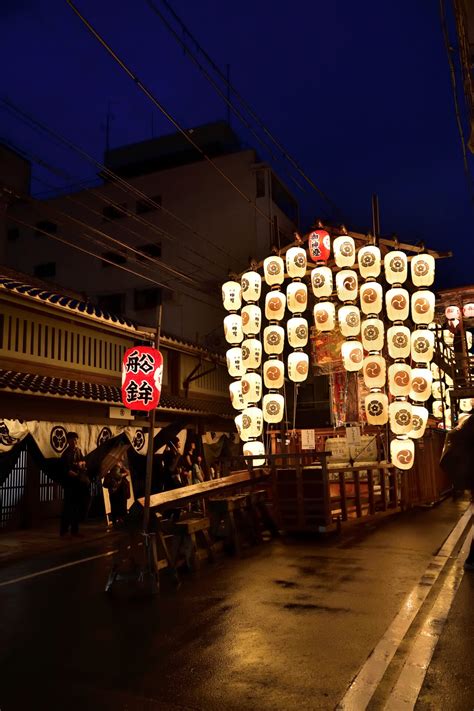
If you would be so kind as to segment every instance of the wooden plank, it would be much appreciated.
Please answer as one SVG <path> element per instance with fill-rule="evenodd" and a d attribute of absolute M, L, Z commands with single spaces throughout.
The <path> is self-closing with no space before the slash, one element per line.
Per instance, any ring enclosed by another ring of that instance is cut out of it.
<path fill-rule="evenodd" d="M 361 517 L 362 515 L 361 497 L 360 482 L 359 475 L 359 471 L 354 471 L 354 478 L 355 498 L 355 502 L 357 517 Z"/>
<path fill-rule="evenodd" d="M 367 474 L 368 487 L 369 509 L 369 514 L 375 514 L 374 488 L 374 473 L 372 469 L 368 469 Z"/>

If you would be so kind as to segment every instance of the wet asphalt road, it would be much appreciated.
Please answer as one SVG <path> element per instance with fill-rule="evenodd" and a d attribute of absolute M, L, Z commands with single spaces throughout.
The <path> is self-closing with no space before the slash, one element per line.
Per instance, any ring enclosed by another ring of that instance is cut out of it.
<path fill-rule="evenodd" d="M 251 709 L 279 711 L 333 709 L 430 561 L 451 530 L 462 509 L 461 504 L 448 501 L 434 509 L 411 512 L 347 532 L 341 539 L 278 540 L 247 551 L 242 559 L 223 558 L 213 566 L 204 565 L 199 574 L 184 576 L 180 590 L 167 585 L 158 599 L 130 599 L 123 594 L 111 600 L 102 592 L 111 560 L 104 558 L 0 588 L 0 711 L 101 709 L 233 711 Z M 76 550 L 0 569 L 0 582 L 101 551 L 85 547 L 80 556 Z M 462 608 L 472 603 L 473 579 L 464 579 L 455 603 L 461 611 L 449 634 L 452 655 L 463 626 Z M 444 689 L 449 700 L 450 673 L 441 655 L 436 654 L 429 681 Z M 419 709 L 470 710 L 473 706 L 432 705 L 429 686 L 419 702 Z M 472 635 L 464 637 L 463 653 L 473 656 Z M 462 703 L 470 700 L 468 691 Z"/>

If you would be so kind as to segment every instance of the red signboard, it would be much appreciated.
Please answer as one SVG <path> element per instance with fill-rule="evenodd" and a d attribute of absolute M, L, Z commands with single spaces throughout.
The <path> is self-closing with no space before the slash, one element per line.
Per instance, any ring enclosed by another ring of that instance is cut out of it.
<path fill-rule="evenodd" d="M 163 358 L 161 352 L 152 347 L 144 346 L 137 346 L 127 350 L 124 355 L 122 366 L 122 401 L 124 406 L 132 410 L 149 411 L 157 407 L 161 394 L 163 367 Z"/>
<path fill-rule="evenodd" d="M 310 233 L 308 237 L 308 246 L 310 258 L 315 262 L 319 262 L 320 263 L 325 262 L 329 259 L 330 253 L 330 234 L 325 230 L 319 229 L 321 230 L 316 230 Z"/>

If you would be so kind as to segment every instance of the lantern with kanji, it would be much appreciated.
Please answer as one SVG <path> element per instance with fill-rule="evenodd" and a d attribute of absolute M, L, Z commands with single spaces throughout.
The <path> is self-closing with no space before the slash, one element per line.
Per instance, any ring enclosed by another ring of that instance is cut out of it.
<path fill-rule="evenodd" d="M 161 393 L 163 370 L 163 358 L 161 352 L 154 348 L 146 346 L 138 346 L 128 349 L 124 354 L 122 366 L 122 401 L 124 406 L 133 410 L 150 411 L 158 406 Z"/>

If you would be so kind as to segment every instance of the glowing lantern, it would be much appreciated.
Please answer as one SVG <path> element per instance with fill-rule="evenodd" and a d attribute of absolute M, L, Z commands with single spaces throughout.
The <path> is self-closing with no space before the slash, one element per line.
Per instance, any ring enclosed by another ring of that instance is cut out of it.
<path fill-rule="evenodd" d="M 330 253 L 330 234 L 325 230 L 319 229 L 311 232 L 308 236 L 308 249 L 310 258 L 315 262 L 325 262 L 329 259 Z"/>
<path fill-rule="evenodd" d="M 284 365 L 282 361 L 275 359 L 271 359 L 264 362 L 263 369 L 265 387 L 269 389 L 279 389 L 283 387 L 284 383 Z"/>
<path fill-rule="evenodd" d="M 259 368 L 261 364 L 262 354 L 262 343 L 257 339 L 251 338 L 243 341 L 242 346 L 242 352 L 243 364 L 246 370 L 253 370 Z"/>
<path fill-rule="evenodd" d="M 286 299 L 285 295 L 279 291 L 271 291 L 266 295 L 265 306 L 265 312 L 266 318 L 270 321 L 274 320 L 278 321 L 282 319 L 285 311 Z"/>
<path fill-rule="evenodd" d="M 444 418 L 446 429 L 451 429 L 452 427 L 452 412 L 450 408 L 446 409 L 445 408 Z"/>
<path fill-rule="evenodd" d="M 412 401 L 425 402 L 430 398 L 431 394 L 432 376 L 431 371 L 427 368 L 412 368 L 412 378 L 410 394 L 410 398 Z"/>
<path fill-rule="evenodd" d="M 412 428 L 412 404 L 405 400 L 395 400 L 389 404 L 389 415 L 390 429 L 394 434 L 399 435 L 408 434 Z"/>
<path fill-rule="evenodd" d="M 445 310 L 445 315 L 447 320 L 460 320 L 461 318 L 461 311 L 459 307 L 455 305 L 449 305 Z"/>
<path fill-rule="evenodd" d="M 463 412 L 467 413 L 471 412 L 473 408 L 472 403 L 472 399 L 468 398 L 461 398 L 459 402 L 460 410 Z"/>
<path fill-rule="evenodd" d="M 356 272 L 352 270 L 342 270 L 336 274 L 336 289 L 338 298 L 342 301 L 352 301 L 356 300 L 358 292 L 358 277 Z"/>
<path fill-rule="evenodd" d="M 411 357 L 414 362 L 423 363 L 428 363 L 433 359 L 434 345 L 434 333 L 428 329 L 417 329 L 411 333 Z"/>
<path fill-rule="evenodd" d="M 358 260 L 360 275 L 364 278 L 375 278 L 379 276 L 381 271 L 381 252 L 379 248 L 375 246 L 368 245 L 360 249 L 358 253 Z"/>
<path fill-rule="evenodd" d="M 261 436 L 263 429 L 263 414 L 261 409 L 257 407 L 247 407 L 242 413 L 242 436 L 248 438 L 255 438 Z"/>
<path fill-rule="evenodd" d="M 335 325 L 335 307 L 333 303 L 329 302 L 320 302 L 315 305 L 313 310 L 315 325 L 318 331 L 329 331 L 334 329 Z"/>
<path fill-rule="evenodd" d="M 467 319 L 474 318 L 474 303 L 468 303 L 463 306 L 463 317 Z"/>
<path fill-rule="evenodd" d="M 365 410 L 368 424 L 375 425 L 382 425 L 388 423 L 388 398 L 384 393 L 378 392 L 372 392 L 365 397 Z"/>
<path fill-rule="evenodd" d="M 265 353 L 271 355 L 275 354 L 277 355 L 283 352 L 285 341 L 285 335 L 284 330 L 281 326 L 275 325 L 270 325 L 265 328 L 263 334 L 263 342 Z"/>
<path fill-rule="evenodd" d="M 311 282 L 313 293 L 317 298 L 326 298 L 332 295 L 333 287 L 333 279 L 332 270 L 328 267 L 323 266 L 314 268 L 311 272 Z"/>
<path fill-rule="evenodd" d="M 435 274 L 435 260 L 433 256 L 428 254 L 418 254 L 411 259 L 411 275 L 413 284 L 418 287 L 429 286 L 433 285 Z"/>
<path fill-rule="evenodd" d="M 283 284 L 285 276 L 284 262 L 282 258 L 278 256 L 269 256 L 264 261 L 264 276 L 266 283 L 270 286 Z"/>
<path fill-rule="evenodd" d="M 362 344 L 355 340 L 350 340 L 342 342 L 341 351 L 344 369 L 350 372 L 361 370 L 363 365 L 363 351 Z"/>
<path fill-rule="evenodd" d="M 266 460 L 264 454 L 265 456 L 265 451 L 264 444 L 259 441 L 250 441 L 243 444 L 243 455 L 248 457 L 261 456 L 263 457 L 259 459 L 250 459 L 252 466 L 264 466 Z"/>
<path fill-rule="evenodd" d="M 454 386 L 453 385 L 453 380 L 446 372 L 444 375 L 445 382 L 448 387 Z"/>
<path fill-rule="evenodd" d="M 248 271 L 242 275 L 241 281 L 242 297 L 246 302 L 255 302 L 260 299 L 261 291 L 262 279 L 259 273 L 255 271 Z"/>
<path fill-rule="evenodd" d="M 444 343 L 448 346 L 452 346 L 454 343 L 454 334 L 448 329 L 444 329 L 443 332 L 443 339 Z"/>
<path fill-rule="evenodd" d="M 284 398 L 281 394 L 275 393 L 268 393 L 264 396 L 262 405 L 264 421 L 268 423 L 277 423 L 282 421 L 284 414 Z"/>
<path fill-rule="evenodd" d="M 286 253 L 286 267 L 288 275 L 293 278 L 301 277 L 305 276 L 307 264 L 306 250 L 300 247 L 290 247 Z"/>
<path fill-rule="evenodd" d="M 333 244 L 333 251 L 336 264 L 339 267 L 352 267 L 355 262 L 355 243 L 352 237 L 346 236 L 341 236 L 334 239 Z"/>
<path fill-rule="evenodd" d="M 348 337 L 357 336 L 360 332 L 361 327 L 359 307 L 346 305 L 338 309 L 338 321 L 341 332 L 344 337 Z"/>
<path fill-rule="evenodd" d="M 234 347 L 227 350 L 226 355 L 226 359 L 228 371 L 231 377 L 241 377 L 245 373 L 245 369 L 243 363 L 242 355 L 242 351 L 240 347 Z"/>
<path fill-rule="evenodd" d="M 237 311 L 241 306 L 241 286 L 238 282 L 234 281 L 227 281 L 222 286 L 222 297 L 224 308 L 229 311 Z"/>
<path fill-rule="evenodd" d="M 433 321 L 435 310 L 435 295 L 432 291 L 425 290 L 414 292 L 411 298 L 411 313 L 412 319 L 415 324 L 428 324 Z"/>
<path fill-rule="evenodd" d="M 435 418 L 442 418 L 443 416 L 443 404 L 440 398 L 436 400 L 433 400 L 432 405 L 432 413 Z"/>
<path fill-rule="evenodd" d="M 473 336 L 472 332 L 468 331 L 465 332 L 467 342 L 467 346 L 468 350 L 471 350 L 472 349 L 473 341 Z"/>
<path fill-rule="evenodd" d="M 294 351 L 288 355 L 288 377 L 294 382 L 302 382 L 307 379 L 309 368 L 309 358 L 306 353 L 298 351 Z"/>
<path fill-rule="evenodd" d="M 386 292 L 386 306 L 388 318 L 392 321 L 403 321 L 407 319 L 409 314 L 409 309 L 410 303 L 408 291 L 405 288 L 395 287 Z"/>
<path fill-rule="evenodd" d="M 433 398 L 439 400 L 443 399 L 445 395 L 446 389 L 444 382 L 437 380 L 433 380 L 432 383 L 431 393 Z"/>
<path fill-rule="evenodd" d="M 242 319 L 240 315 L 236 314 L 230 314 L 225 317 L 224 322 L 224 333 L 226 340 L 230 344 L 238 344 L 242 341 L 243 337 L 242 324 Z"/>
<path fill-rule="evenodd" d="M 308 339 L 308 323 L 306 319 L 301 317 L 293 317 L 287 321 L 287 332 L 289 344 L 294 348 L 301 348 L 307 345 Z"/>
<path fill-rule="evenodd" d="M 440 370 L 437 364 L 433 362 L 432 362 L 430 366 L 431 371 L 434 379 L 438 380 L 441 379 L 442 375 Z"/>
<path fill-rule="evenodd" d="M 307 307 L 307 285 L 298 281 L 294 281 L 289 284 L 287 288 L 287 305 L 290 312 L 295 313 L 303 313 Z"/>
<path fill-rule="evenodd" d="M 409 395 L 411 388 L 411 367 L 407 363 L 401 362 L 395 362 L 388 368 L 388 377 L 390 394 L 396 397 L 405 397 Z"/>
<path fill-rule="evenodd" d="M 262 319 L 260 307 L 254 304 L 248 304 L 242 308 L 241 313 L 243 333 L 248 336 L 251 335 L 255 335 L 259 333 L 261 329 Z"/>
<path fill-rule="evenodd" d="M 363 321 L 361 327 L 361 334 L 363 347 L 367 351 L 377 351 L 382 350 L 384 343 L 384 325 L 381 319 L 375 318 L 370 318 Z"/>
<path fill-rule="evenodd" d="M 244 439 L 242 431 L 242 413 L 241 413 L 235 417 L 234 420 L 238 434 L 241 440 L 245 440 Z"/>
<path fill-rule="evenodd" d="M 407 265 L 407 256 L 404 252 L 397 250 L 386 253 L 384 259 L 385 276 L 388 284 L 401 284 L 405 282 L 408 274 Z"/>
<path fill-rule="evenodd" d="M 418 439 L 422 438 L 425 432 L 427 424 L 429 413 L 426 407 L 422 406 L 412 406 L 412 428 L 409 433 L 409 437 L 413 439 Z"/>
<path fill-rule="evenodd" d="M 389 356 L 394 359 L 407 358 L 410 356 L 411 345 L 410 332 L 407 326 L 397 325 L 389 328 L 387 332 L 387 341 Z"/>
<path fill-rule="evenodd" d="M 244 375 L 241 380 L 241 387 L 243 399 L 246 406 L 252 404 L 259 402 L 262 396 L 262 380 L 260 375 L 254 372 L 251 372 Z"/>
<path fill-rule="evenodd" d="M 383 298 L 383 290 L 381 284 L 374 282 L 368 282 L 360 286 L 360 303 L 362 312 L 367 315 L 375 315 L 380 313 L 382 309 Z"/>
<path fill-rule="evenodd" d="M 385 385 L 386 375 L 386 366 L 385 359 L 380 355 L 368 355 L 363 361 L 363 376 L 365 385 L 369 388 L 381 388 Z"/>
<path fill-rule="evenodd" d="M 404 470 L 408 470 L 412 468 L 414 461 L 415 454 L 414 447 L 414 443 L 411 439 L 405 438 L 396 438 L 390 444 L 390 451 L 392 463 L 398 468 Z"/>
<path fill-rule="evenodd" d="M 235 410 L 243 410 L 246 406 L 246 401 L 244 400 L 243 393 L 240 380 L 230 383 L 229 387 L 229 391 L 231 403 Z"/>

